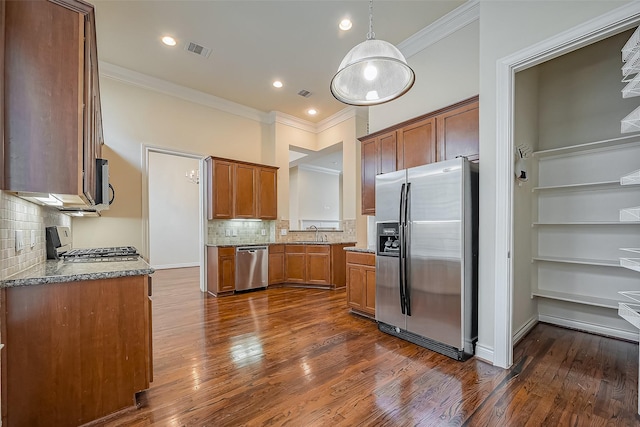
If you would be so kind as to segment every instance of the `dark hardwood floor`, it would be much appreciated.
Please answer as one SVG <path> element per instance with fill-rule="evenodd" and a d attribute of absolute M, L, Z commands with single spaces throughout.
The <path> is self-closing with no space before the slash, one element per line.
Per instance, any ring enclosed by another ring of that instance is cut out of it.
<path fill-rule="evenodd" d="M 514 349 L 514 368 L 504 371 L 474 358 L 459 362 L 378 331 L 373 321 L 348 313 L 345 292 L 294 288 L 277 288 L 220 298 L 208 297 L 198 291 L 198 269 L 161 270 L 154 274 L 153 318 L 154 338 L 154 380 L 150 389 L 139 396 L 140 408 L 121 414 L 97 425 L 123 426 L 481 426 L 638 426 L 640 421 L 637 415 L 638 344 L 625 342 L 540 324 Z"/>

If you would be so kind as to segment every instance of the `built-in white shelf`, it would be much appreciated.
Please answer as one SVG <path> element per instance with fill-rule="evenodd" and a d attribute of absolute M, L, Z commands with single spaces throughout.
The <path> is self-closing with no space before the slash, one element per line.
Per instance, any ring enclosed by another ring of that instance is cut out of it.
<path fill-rule="evenodd" d="M 593 259 L 577 258 L 557 257 L 541 256 L 537 256 L 532 258 L 534 261 L 551 262 L 573 264 L 577 264 L 595 266 L 599 266 L 619 268 L 621 267 L 619 260 L 611 260 Z"/>
<path fill-rule="evenodd" d="M 531 293 L 532 297 L 537 297 L 557 300 L 588 305 L 614 309 L 617 309 L 621 303 L 617 300 L 573 293 L 567 293 L 543 289 L 534 288 Z"/>
<path fill-rule="evenodd" d="M 637 74 L 634 78 L 629 81 L 622 90 L 622 97 L 626 99 L 631 97 L 640 96 L 640 74 Z"/>
<path fill-rule="evenodd" d="M 635 271 L 640 272 L 640 258 L 620 258 L 620 264 L 621 266 L 629 269 Z"/>
<path fill-rule="evenodd" d="M 640 254 L 640 248 L 619 248 L 619 250 L 635 253 L 636 253 Z M 639 301 L 640 303 L 640 300 L 638 300 Z"/>
<path fill-rule="evenodd" d="M 622 63 L 626 62 L 630 59 L 632 55 L 640 50 L 640 27 L 638 27 L 627 41 L 621 50 Z"/>
<path fill-rule="evenodd" d="M 621 133 L 629 133 L 636 132 L 640 131 L 640 107 L 638 107 L 635 109 L 625 117 L 621 121 Z"/>
<path fill-rule="evenodd" d="M 603 181 L 601 182 L 596 182 L 575 184 L 571 184 L 550 186 L 536 187 L 532 188 L 532 192 L 540 191 L 553 190 L 581 190 L 600 189 L 604 187 L 620 187 L 620 181 Z"/>
<path fill-rule="evenodd" d="M 624 186 L 629 185 L 640 185 L 640 169 L 635 171 L 621 177 L 620 180 L 620 184 Z"/>
<path fill-rule="evenodd" d="M 546 223 L 536 222 L 532 223 L 532 227 L 537 226 L 567 226 L 571 225 L 578 226 L 585 226 L 583 225 L 592 226 L 621 226 L 636 225 L 640 225 L 640 221 L 627 221 L 623 222 L 617 221 L 603 221 L 599 222 L 562 222 Z"/>
<path fill-rule="evenodd" d="M 532 157 L 545 158 L 543 157 L 567 155 L 582 151 L 594 149 L 613 147 L 617 145 L 622 145 L 636 142 L 640 142 L 640 135 L 636 134 L 634 135 L 629 135 L 621 137 L 603 140 L 557 148 L 545 150 L 536 151 L 532 153 Z"/>
<path fill-rule="evenodd" d="M 620 302 L 618 308 L 618 312 L 619 316 L 623 318 L 636 327 L 640 329 L 640 305 L 631 303 L 626 303 Z"/>
<path fill-rule="evenodd" d="M 640 222 L 640 206 L 634 207 L 624 208 L 619 210 L 620 214 L 619 213 L 619 218 L 621 222 Z"/>

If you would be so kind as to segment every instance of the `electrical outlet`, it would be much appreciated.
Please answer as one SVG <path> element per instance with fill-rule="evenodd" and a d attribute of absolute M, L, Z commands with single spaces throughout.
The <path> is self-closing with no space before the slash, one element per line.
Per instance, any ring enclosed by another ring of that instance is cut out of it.
<path fill-rule="evenodd" d="M 232 236 L 235 237 L 238 235 L 237 229 L 232 229 Z"/>
<path fill-rule="evenodd" d="M 261 229 L 261 234 L 262 236 L 266 236 L 266 231 L 265 229 Z"/>
<path fill-rule="evenodd" d="M 16 230 L 15 233 L 15 248 L 16 252 L 21 251 L 24 249 L 23 231 L 21 230 Z"/>
<path fill-rule="evenodd" d="M 31 230 L 30 241 L 30 247 L 33 248 L 36 244 L 36 230 Z"/>
<path fill-rule="evenodd" d="M 287 235 L 287 229 L 281 229 L 280 234 L 280 235 L 284 236 Z"/>
<path fill-rule="evenodd" d="M 225 229 L 225 237 L 231 237 L 231 230 L 229 229 Z"/>

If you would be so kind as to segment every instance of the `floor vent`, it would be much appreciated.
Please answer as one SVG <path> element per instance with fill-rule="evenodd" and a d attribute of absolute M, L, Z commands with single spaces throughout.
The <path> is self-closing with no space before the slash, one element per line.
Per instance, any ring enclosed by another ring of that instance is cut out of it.
<path fill-rule="evenodd" d="M 208 58 L 212 50 L 196 43 L 192 42 L 187 42 L 184 49 L 195 54 L 203 57 Z"/>

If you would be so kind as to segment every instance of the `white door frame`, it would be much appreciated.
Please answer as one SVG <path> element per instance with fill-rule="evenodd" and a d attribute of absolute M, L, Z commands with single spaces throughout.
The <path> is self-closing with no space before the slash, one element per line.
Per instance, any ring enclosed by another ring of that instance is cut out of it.
<path fill-rule="evenodd" d="M 611 36 L 638 25 L 640 21 L 640 2 L 631 2 L 567 31 L 501 59 L 497 61 L 496 84 L 496 241 L 495 252 L 495 299 L 494 332 L 494 365 L 505 368 L 513 364 L 512 308 L 513 278 L 512 259 L 510 255 L 513 249 L 513 189 L 514 177 L 513 173 L 514 145 L 513 141 L 514 123 L 514 81 L 515 73 Z M 500 311 L 499 307 L 507 307 Z"/>
<path fill-rule="evenodd" d="M 195 153 L 178 151 L 150 145 L 142 144 L 143 157 L 142 174 L 142 194 L 144 195 L 142 202 L 143 238 L 142 237 L 143 249 L 143 253 L 149 254 L 150 241 L 149 230 L 149 156 L 152 152 L 171 155 L 188 158 L 197 159 L 199 162 L 200 175 L 199 186 L 199 239 L 200 249 L 199 253 L 200 281 L 200 290 L 206 293 L 206 250 L 207 220 L 203 210 L 205 209 L 206 181 L 202 171 L 205 171 L 205 156 Z"/>

